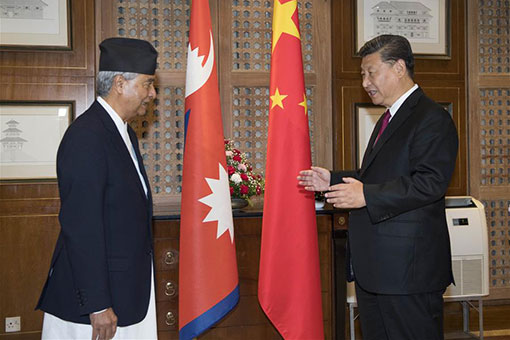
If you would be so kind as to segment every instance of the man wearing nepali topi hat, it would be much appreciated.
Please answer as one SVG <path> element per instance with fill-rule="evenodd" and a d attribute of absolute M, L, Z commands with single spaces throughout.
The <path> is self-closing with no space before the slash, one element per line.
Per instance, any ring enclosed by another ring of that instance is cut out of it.
<path fill-rule="evenodd" d="M 157 52 L 149 42 L 137 39 L 111 38 L 100 43 L 99 72 L 97 76 L 97 100 L 81 115 L 68 128 L 60 144 L 57 156 L 57 170 L 61 207 L 59 217 L 61 229 L 51 262 L 49 273 L 37 307 L 44 311 L 42 339 L 157 339 L 155 304 L 153 252 L 151 225 L 152 215 L 152 201 L 150 187 L 139 150 L 137 137 L 127 122 L 136 116 L 145 114 L 148 106 L 156 95 L 154 86 Z"/>

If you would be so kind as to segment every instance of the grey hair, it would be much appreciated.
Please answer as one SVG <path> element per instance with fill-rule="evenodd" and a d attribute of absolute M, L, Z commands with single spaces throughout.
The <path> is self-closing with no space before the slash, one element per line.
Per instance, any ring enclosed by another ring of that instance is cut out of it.
<path fill-rule="evenodd" d="M 124 79 L 129 80 L 135 79 L 139 74 L 137 73 L 127 72 L 105 71 L 101 71 L 97 73 L 96 84 L 96 91 L 98 96 L 104 97 L 108 95 L 112 87 L 114 78 L 118 75 L 122 76 Z"/>

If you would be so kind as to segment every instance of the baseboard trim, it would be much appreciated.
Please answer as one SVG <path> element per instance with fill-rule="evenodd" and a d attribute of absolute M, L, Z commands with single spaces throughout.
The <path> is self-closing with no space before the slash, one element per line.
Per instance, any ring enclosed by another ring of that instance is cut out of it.
<path fill-rule="evenodd" d="M 497 330 L 484 330 L 483 333 L 484 337 L 493 336 L 503 336 L 510 335 L 510 329 L 501 329 Z M 478 331 L 472 331 L 470 332 L 478 336 L 480 335 L 480 332 Z"/>

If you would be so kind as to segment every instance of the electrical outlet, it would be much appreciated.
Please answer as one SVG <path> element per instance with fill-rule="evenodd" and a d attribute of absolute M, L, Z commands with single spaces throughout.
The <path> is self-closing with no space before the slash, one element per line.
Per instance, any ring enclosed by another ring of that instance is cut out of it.
<path fill-rule="evenodd" d="M 21 317 L 19 316 L 15 316 L 17 317 L 6 317 L 5 320 L 5 332 L 17 332 L 21 330 Z"/>

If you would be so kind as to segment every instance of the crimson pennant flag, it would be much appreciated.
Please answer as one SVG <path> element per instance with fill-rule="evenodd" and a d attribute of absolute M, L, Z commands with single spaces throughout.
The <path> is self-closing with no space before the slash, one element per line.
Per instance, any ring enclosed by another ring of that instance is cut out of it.
<path fill-rule="evenodd" d="M 215 56 L 211 26 L 210 11 L 208 0 L 192 0 L 191 10 L 185 94 L 185 140 L 182 187 L 180 238 L 179 299 L 179 329 L 180 339 L 192 339 L 207 330 L 227 314 L 239 301 L 239 287 L 234 238 L 234 233 L 224 141 Z"/>
<path fill-rule="evenodd" d="M 286 339 L 324 339 L 321 294 L 318 240 L 313 192 L 306 191 L 298 185 L 297 177 L 300 170 L 309 169 L 311 165 L 311 155 L 306 96 L 305 91 L 297 4 L 296 0 L 274 0 L 273 18 L 272 53 L 270 79 L 270 100 L 263 221 L 258 289 L 259 302 L 266 314 L 282 336 Z"/>

